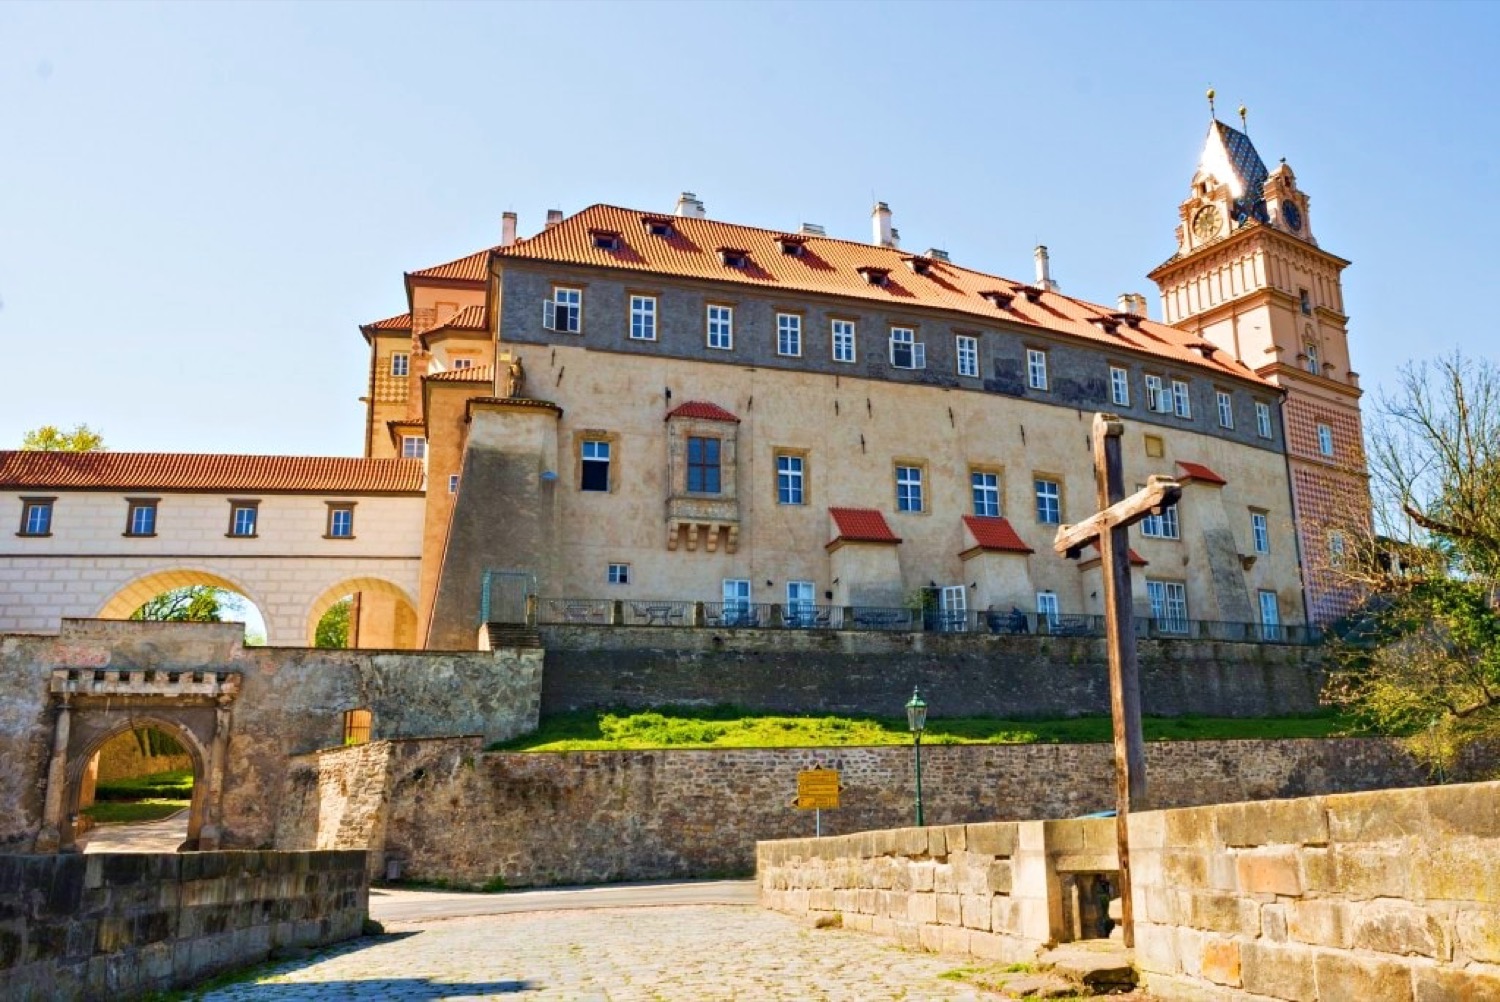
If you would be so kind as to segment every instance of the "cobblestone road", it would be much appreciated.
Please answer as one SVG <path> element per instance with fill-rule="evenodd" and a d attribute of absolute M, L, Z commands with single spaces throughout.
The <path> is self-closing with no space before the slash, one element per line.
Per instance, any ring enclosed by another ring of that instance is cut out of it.
<path fill-rule="evenodd" d="M 758 907 L 718 905 L 531 913 L 448 919 L 415 925 L 387 924 L 388 936 L 341 947 L 307 960 L 282 964 L 263 972 L 257 981 L 225 987 L 202 996 L 217 1002 L 301 1002 L 305 1000 L 426 1000 L 488 998 L 518 994 L 528 1000 L 697 1002 L 701 1000 L 871 1002 L 890 1000 L 990 1000 L 998 997 L 939 975 L 965 965 L 963 959 L 902 951 L 875 936 L 835 929 L 818 930 Z"/>

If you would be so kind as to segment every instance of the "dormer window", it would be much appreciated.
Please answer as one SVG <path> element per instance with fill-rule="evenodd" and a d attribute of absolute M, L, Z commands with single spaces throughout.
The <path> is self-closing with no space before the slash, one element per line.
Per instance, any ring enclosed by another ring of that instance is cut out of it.
<path fill-rule="evenodd" d="M 805 237 L 789 234 L 781 234 L 776 240 L 782 254 L 788 256 L 800 257 L 804 252 Z"/>
<path fill-rule="evenodd" d="M 930 258 L 915 255 L 902 258 L 912 272 L 918 275 L 927 275 L 930 269 L 932 263 Z"/>
<path fill-rule="evenodd" d="M 1200 342 L 1188 346 L 1200 353 L 1203 358 L 1208 359 L 1212 359 L 1218 348 L 1215 344 L 1208 342 Z"/>
<path fill-rule="evenodd" d="M 865 279 L 868 284 L 878 286 L 883 286 L 887 284 L 890 269 L 870 266 L 863 266 L 856 269 L 858 273 Z"/>
<path fill-rule="evenodd" d="M 648 233 L 654 236 L 666 238 L 672 237 L 675 233 L 671 219 L 666 217 L 645 216 L 642 221 Z"/>
<path fill-rule="evenodd" d="M 724 247 L 718 247 L 717 252 L 723 265 L 730 268 L 743 269 L 748 266 L 749 258 L 749 252 L 743 249 Z"/>
<path fill-rule="evenodd" d="M 1003 309 L 1009 309 L 1014 298 L 1013 294 L 999 290 L 987 290 L 979 293 L 980 297 L 990 302 L 998 308 Z"/>
<path fill-rule="evenodd" d="M 621 239 L 618 231 L 591 229 L 589 232 L 595 248 L 608 251 L 615 251 L 619 249 L 621 244 Z"/>
<path fill-rule="evenodd" d="M 1114 317 L 1093 317 L 1089 319 L 1089 322 L 1099 326 L 1105 333 L 1113 335 L 1117 332 L 1120 325 L 1120 321 Z"/>
<path fill-rule="evenodd" d="M 1109 315 L 1111 319 L 1123 323 L 1128 327 L 1132 329 L 1139 329 L 1141 317 L 1139 314 L 1128 312 L 1117 312 Z"/>
<path fill-rule="evenodd" d="M 1039 302 L 1044 291 L 1041 287 L 1028 285 L 1022 286 L 1020 290 L 1028 302 L 1035 303 Z"/>

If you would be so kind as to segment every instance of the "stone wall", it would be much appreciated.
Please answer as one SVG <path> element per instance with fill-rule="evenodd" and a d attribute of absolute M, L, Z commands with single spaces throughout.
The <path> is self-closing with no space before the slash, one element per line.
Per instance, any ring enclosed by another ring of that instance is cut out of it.
<path fill-rule="evenodd" d="M 648 627 L 546 626 L 540 628 L 547 651 L 542 712 L 580 709 L 729 704 L 757 710 L 898 715 L 918 683 L 931 706 L 930 716 L 1059 717 L 1110 712 L 1104 639 L 1005 635 L 774 630 L 719 630 Z M 1139 644 L 1144 712 L 1149 715 L 1264 716 L 1317 711 L 1323 678 L 1320 653 L 1317 648 L 1191 640 L 1144 640 Z"/>
<path fill-rule="evenodd" d="M 319 946 L 358 936 L 367 915 L 368 891 L 361 852 L 226 852 L 222 853 L 0 856 L 0 980 L 5 998 L 19 1000 L 121 999 L 188 986 L 217 972 L 261 962 L 278 948 Z"/>
<path fill-rule="evenodd" d="M 500 876 L 510 886 L 697 877 L 750 871 L 757 840 L 811 835 L 813 812 L 792 809 L 797 771 L 819 765 L 842 770 L 842 808 L 822 813 L 823 833 L 834 835 L 904 825 L 912 818 L 912 756 L 910 747 L 550 753 L 484 753 L 478 739 L 391 742 L 388 748 L 336 749 L 299 757 L 290 766 L 276 844 L 288 848 L 363 848 L 400 858 L 409 877 L 481 884 Z M 1146 750 L 1153 795 L 1172 806 L 1420 783 L 1423 777 L 1410 759 L 1389 741 L 1352 740 L 1151 743 Z M 925 818 L 938 825 L 1078 815 L 1111 807 L 1114 787 L 1110 745 L 929 746 L 923 749 Z"/>

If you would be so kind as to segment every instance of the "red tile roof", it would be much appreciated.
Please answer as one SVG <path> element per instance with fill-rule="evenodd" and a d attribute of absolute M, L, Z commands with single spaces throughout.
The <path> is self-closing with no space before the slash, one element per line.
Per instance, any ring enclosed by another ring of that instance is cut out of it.
<path fill-rule="evenodd" d="M 362 325 L 361 330 L 377 330 L 410 331 L 412 324 L 412 320 L 410 312 Z"/>
<path fill-rule="evenodd" d="M 976 543 L 977 548 L 985 550 L 1028 554 L 1036 552 L 1020 538 L 1006 518 L 997 517 L 987 517 L 964 515 L 963 521 Z"/>
<path fill-rule="evenodd" d="M 1131 547 L 1128 551 L 1129 563 L 1134 566 L 1144 567 L 1150 565 L 1148 561 Z M 1095 542 L 1088 545 L 1098 553 L 1098 544 Z M 1097 555 L 1094 559 L 1101 559 Z"/>
<path fill-rule="evenodd" d="M 863 542 L 902 543 L 901 539 L 894 534 L 886 522 L 883 513 L 875 509 L 835 507 L 830 507 L 829 512 L 833 519 L 837 530 L 835 538 L 829 545 L 840 542 Z"/>
<path fill-rule="evenodd" d="M 688 401 L 675 408 L 666 415 L 667 420 L 674 417 L 683 417 L 725 422 L 740 423 L 740 419 L 729 411 L 711 402 L 697 401 Z"/>
<path fill-rule="evenodd" d="M 492 383 L 494 379 L 494 366 L 487 364 L 463 369 L 455 369 L 427 375 L 425 379 L 446 382 L 477 383 Z"/>
<path fill-rule="evenodd" d="M 373 459 L 367 458 L 168 453 L 0 451 L 0 489 L 115 490 L 234 492 L 407 493 L 423 491 L 423 461 L 414 459 Z"/>
<path fill-rule="evenodd" d="M 445 328 L 463 330 L 484 330 L 487 326 L 485 320 L 485 307 L 481 304 L 467 306 L 460 310 L 444 322 L 438 325 L 439 329 Z"/>
<path fill-rule="evenodd" d="M 1183 461 L 1178 461 L 1176 465 L 1182 468 L 1186 475 L 1184 479 L 1194 482 L 1223 486 L 1227 484 L 1227 480 L 1206 466 L 1198 463 Z"/>
<path fill-rule="evenodd" d="M 472 257 L 474 274 L 483 273 L 482 257 L 490 252 L 502 259 L 549 261 L 710 280 L 769 289 L 828 294 L 873 301 L 890 306 L 919 306 L 952 310 L 987 320 L 1047 331 L 1117 350 L 1137 350 L 1181 364 L 1264 383 L 1252 370 L 1222 353 L 1207 359 L 1190 347 L 1202 340 L 1198 335 L 1141 318 L 1135 326 L 1122 322 L 1111 334 L 1093 322 L 1116 313 L 1113 309 L 1041 290 L 934 259 L 924 275 L 913 274 L 902 262 L 912 255 L 899 249 L 808 235 L 799 255 L 784 254 L 779 247 L 782 232 L 695 218 L 673 217 L 671 237 L 652 236 L 642 225 L 649 212 L 596 204 L 525 240 Z M 743 267 L 726 267 L 715 249 L 723 247 L 743 248 L 749 256 Z M 598 248 L 589 234 L 594 229 L 616 230 L 622 235 L 615 249 Z M 873 285 L 859 272 L 885 268 L 890 276 L 884 284 Z M 999 290 L 1015 297 L 1004 309 L 982 294 Z M 440 267 L 454 272 L 460 262 Z"/>
<path fill-rule="evenodd" d="M 489 258 L 492 250 L 486 249 L 450 262 L 408 273 L 408 277 L 440 279 L 465 282 L 482 283 L 487 280 Z"/>

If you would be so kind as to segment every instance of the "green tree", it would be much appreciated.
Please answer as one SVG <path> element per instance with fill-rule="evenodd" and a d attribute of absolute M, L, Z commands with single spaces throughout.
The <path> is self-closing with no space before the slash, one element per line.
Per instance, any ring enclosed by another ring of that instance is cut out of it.
<path fill-rule="evenodd" d="M 228 603 L 224 602 L 225 593 L 208 586 L 187 586 L 162 593 L 152 598 L 131 614 L 130 619 L 137 621 L 172 622 L 222 622 Z"/>
<path fill-rule="evenodd" d="M 79 423 L 71 431 L 65 432 L 53 425 L 45 425 L 25 433 L 21 448 L 25 451 L 58 451 L 81 452 L 104 451 L 106 447 L 101 434 L 92 430 L 87 424 Z"/>
<path fill-rule="evenodd" d="M 330 607 L 320 619 L 315 632 L 315 646 L 319 648 L 343 648 L 348 646 L 350 619 L 352 604 L 351 598 L 345 597 Z"/>
<path fill-rule="evenodd" d="M 1333 647 L 1334 666 L 1325 696 L 1381 730 L 1404 735 L 1409 749 L 1434 768 L 1447 769 L 1473 744 L 1500 741 L 1500 449 L 1500 367 L 1456 354 L 1403 369 L 1396 392 L 1379 401 L 1371 434 L 1370 471 L 1377 530 L 1350 550 L 1342 571 L 1367 589 L 1372 597 L 1364 612 L 1347 623 L 1342 640 Z"/>

